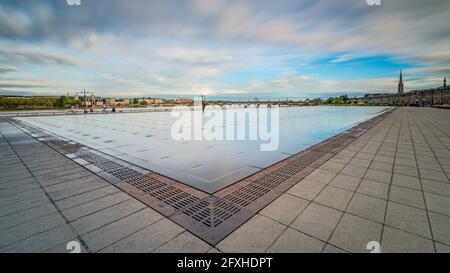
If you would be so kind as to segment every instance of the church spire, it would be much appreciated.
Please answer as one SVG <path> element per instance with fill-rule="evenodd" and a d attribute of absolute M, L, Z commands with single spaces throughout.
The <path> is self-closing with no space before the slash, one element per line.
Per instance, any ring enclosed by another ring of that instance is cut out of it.
<path fill-rule="evenodd" d="M 447 86 L 447 82 L 446 77 L 444 78 L 443 87 L 446 88 Z"/>
<path fill-rule="evenodd" d="M 403 78 L 403 74 L 401 69 L 400 73 L 400 77 L 398 87 L 398 92 L 399 94 L 403 94 L 404 90 Z"/>

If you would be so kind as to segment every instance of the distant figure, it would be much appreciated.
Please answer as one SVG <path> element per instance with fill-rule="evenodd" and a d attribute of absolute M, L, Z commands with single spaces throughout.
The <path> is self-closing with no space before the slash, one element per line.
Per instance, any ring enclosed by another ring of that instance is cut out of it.
<path fill-rule="evenodd" d="M 107 112 L 106 107 L 107 106 L 103 107 L 102 112 L 102 113 L 106 113 Z"/>
<path fill-rule="evenodd" d="M 115 113 L 116 111 L 115 107 L 112 108 L 112 113 Z"/>
<path fill-rule="evenodd" d="M 206 107 L 206 103 L 204 99 L 202 99 L 202 111 L 204 112 Z"/>
<path fill-rule="evenodd" d="M 88 112 L 86 108 L 84 108 L 84 114 L 87 114 Z"/>
<path fill-rule="evenodd" d="M 90 108 L 90 113 L 93 113 L 94 112 L 93 108 Z"/>

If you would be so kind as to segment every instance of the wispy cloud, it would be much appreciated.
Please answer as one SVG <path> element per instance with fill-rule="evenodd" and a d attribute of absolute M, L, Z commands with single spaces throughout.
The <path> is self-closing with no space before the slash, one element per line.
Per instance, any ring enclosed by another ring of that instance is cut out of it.
<path fill-rule="evenodd" d="M 29 51 L 25 51 L 5 50 L 0 49 L 0 57 L 1 61 L 0 62 L 18 64 L 30 64 L 50 65 L 54 64 L 63 65 L 75 66 L 77 62 L 73 59 L 66 56 L 60 55 L 62 56 L 47 54 L 37 51 L 37 50 L 33 52 Z"/>
<path fill-rule="evenodd" d="M 281 94 L 285 95 L 318 94 L 343 90 L 361 92 L 373 90 L 395 91 L 398 70 L 401 66 L 406 69 L 407 89 L 439 85 L 442 78 L 450 73 L 450 32 L 448 25 L 449 1 L 445 0 L 406 0 L 384 1 L 382 7 L 368 6 L 365 0 L 318 1 L 314 0 L 250 1 L 202 0 L 181 1 L 115 0 L 84 0 L 80 7 L 70 7 L 62 0 L 23 1 L 5 0 L 0 3 L 0 73 L 11 75 L 22 82 L 44 81 L 52 84 L 48 87 L 20 87 L 23 91 L 65 93 L 80 88 L 88 88 L 100 95 L 127 95 L 178 94 L 183 95 L 206 94 Z M 373 62 L 383 57 L 383 61 Z"/>
<path fill-rule="evenodd" d="M 18 70 L 14 68 L 1 68 L 0 66 L 0 74 L 12 72 L 14 72 Z"/>

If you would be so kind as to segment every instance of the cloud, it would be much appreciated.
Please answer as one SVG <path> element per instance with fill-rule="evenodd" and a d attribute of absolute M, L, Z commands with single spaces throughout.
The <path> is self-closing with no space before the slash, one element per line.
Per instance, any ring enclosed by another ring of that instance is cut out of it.
<path fill-rule="evenodd" d="M 42 53 L 37 51 L 24 51 L 6 50 L 0 49 L 0 62 L 9 63 L 23 64 L 28 63 L 45 65 L 54 64 L 63 65 L 74 66 L 78 63 L 75 60 L 66 56 L 62 56 Z"/>
<path fill-rule="evenodd" d="M 406 71 L 407 73 L 416 74 L 420 74 L 431 75 L 435 74 L 440 75 L 450 75 L 450 66 L 438 66 L 434 67 L 422 67 L 407 69 Z"/>
<path fill-rule="evenodd" d="M 331 61 L 331 63 L 336 63 L 345 62 L 351 60 L 355 58 L 353 55 L 349 54 L 343 54 L 345 55 L 341 55 Z"/>
<path fill-rule="evenodd" d="M 12 72 L 14 72 L 18 70 L 14 68 L 1 68 L 0 66 L 0 74 Z"/>
<path fill-rule="evenodd" d="M 364 0 L 318 1 L 314 0 L 248 1 L 202 0 L 182 1 L 175 0 L 161 1 L 85 0 L 80 7 L 70 7 L 63 1 L 25 1 L 3 0 L 0 4 L 0 65 L 17 67 L 16 71 L 0 70 L 0 73 L 13 72 L 19 80 L 32 81 L 40 78 L 66 90 L 83 86 L 95 89 L 100 93 L 159 94 L 187 93 L 230 94 L 276 92 L 287 94 L 353 89 L 362 91 L 374 88 L 391 91 L 396 89 L 396 79 L 391 76 L 398 67 L 371 78 L 337 79 L 341 69 L 351 61 L 370 56 L 386 56 L 399 65 L 409 67 L 406 71 L 412 79 L 408 84 L 427 86 L 450 71 L 450 30 L 448 26 L 448 13 L 450 2 L 446 0 L 408 0 L 384 1 L 382 7 L 368 6 Z M 323 59 L 337 67 L 335 74 L 325 74 L 320 63 Z M 55 87 L 54 92 L 62 92 Z M 367 61 L 366 66 L 374 65 Z M 55 77 L 53 73 L 64 76 Z"/>
<path fill-rule="evenodd" d="M 0 80 L 0 88 L 19 88 L 17 89 L 26 88 L 38 88 L 49 87 L 53 85 L 49 83 L 35 82 L 28 82 L 18 81 L 4 80 Z"/>
<path fill-rule="evenodd" d="M 233 57 L 224 52 L 220 52 L 220 50 L 215 50 L 203 48 L 167 48 L 156 51 L 156 55 L 158 56 L 174 62 L 178 62 L 183 64 L 194 65 L 213 65 L 227 63 L 233 60 Z"/>
<path fill-rule="evenodd" d="M 0 7 L 0 26 L 2 26 L 0 29 L 0 35 L 11 36 L 23 36 L 28 35 L 31 22 L 27 16 L 23 12 L 16 10 L 5 9 Z"/>

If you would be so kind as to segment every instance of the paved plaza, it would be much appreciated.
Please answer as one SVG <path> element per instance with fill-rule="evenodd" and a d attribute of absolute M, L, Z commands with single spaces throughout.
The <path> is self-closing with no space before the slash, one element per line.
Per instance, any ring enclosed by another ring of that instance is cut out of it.
<path fill-rule="evenodd" d="M 74 240 L 81 243 L 84 252 L 369 252 L 366 248 L 370 241 L 380 242 L 383 252 L 450 252 L 450 111 L 441 108 L 399 108 L 313 172 L 303 179 L 216 245 L 210 245 L 172 221 L 21 130 L 5 120 L 0 122 L 0 252 L 67 252 L 66 243 Z"/>

